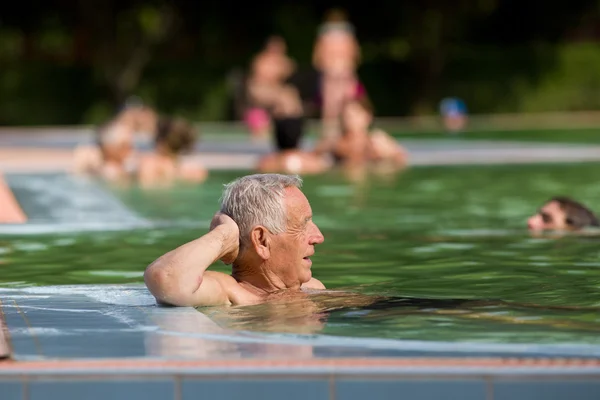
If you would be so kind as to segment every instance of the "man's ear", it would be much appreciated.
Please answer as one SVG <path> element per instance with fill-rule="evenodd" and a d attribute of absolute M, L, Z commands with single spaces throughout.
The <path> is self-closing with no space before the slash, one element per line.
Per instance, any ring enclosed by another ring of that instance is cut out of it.
<path fill-rule="evenodd" d="M 270 259 L 270 240 L 269 231 L 265 227 L 261 226 L 256 226 L 250 233 L 252 245 L 259 256 L 264 260 Z"/>

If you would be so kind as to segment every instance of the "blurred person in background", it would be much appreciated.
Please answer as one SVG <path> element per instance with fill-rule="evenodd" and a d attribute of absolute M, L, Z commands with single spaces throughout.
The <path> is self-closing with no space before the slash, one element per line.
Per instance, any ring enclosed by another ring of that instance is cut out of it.
<path fill-rule="evenodd" d="M 442 100 L 440 104 L 440 111 L 444 127 L 445 130 L 453 133 L 463 131 L 466 127 L 468 121 L 466 105 L 463 100 L 455 97 L 449 97 Z"/>
<path fill-rule="evenodd" d="M 159 117 L 153 152 L 141 157 L 137 177 L 138 183 L 143 187 L 158 187 L 170 185 L 178 181 L 182 182 L 199 183 L 204 181 L 208 175 L 206 168 L 196 159 L 186 158 L 185 155 L 191 153 L 197 140 L 197 131 L 189 122 L 181 118 Z"/>
<path fill-rule="evenodd" d="M 192 151 L 196 142 L 196 131 L 191 124 L 180 118 L 159 117 L 155 111 L 148 107 L 136 103 L 128 105 L 110 121 L 99 127 L 96 133 L 96 144 L 79 146 L 74 151 L 74 169 L 76 173 L 90 174 L 114 183 L 130 183 L 137 180 L 144 187 L 168 185 L 176 181 L 184 181 L 197 183 L 206 180 L 207 170 L 195 160 L 185 158 L 185 154 Z M 134 141 L 136 136 L 154 140 L 154 147 L 151 153 L 140 156 L 135 150 Z"/>
<path fill-rule="evenodd" d="M 335 160 L 345 166 L 351 166 L 384 164 L 395 169 L 406 166 L 408 157 L 404 148 L 397 141 L 384 131 L 380 129 L 371 130 L 373 119 L 373 109 L 370 102 L 365 98 L 347 101 L 342 108 L 340 118 L 342 133 L 334 145 L 332 153 Z"/>
<path fill-rule="evenodd" d="M 284 39 L 279 36 L 273 36 L 268 39 L 263 50 L 256 56 L 252 62 L 249 76 L 246 82 L 246 109 L 244 113 L 244 121 L 254 137 L 265 138 L 272 130 L 270 114 L 280 101 L 280 97 L 290 97 L 289 90 L 285 85 L 285 81 L 295 69 L 295 63 L 286 55 L 287 49 Z"/>
<path fill-rule="evenodd" d="M 273 123 L 277 152 L 263 158 L 258 167 L 260 172 L 321 173 L 332 166 L 328 158 L 341 134 L 340 117 L 343 105 L 348 100 L 366 98 L 366 90 L 358 79 L 356 71 L 360 57 L 360 49 L 354 33 L 354 28 L 347 20 L 346 14 L 338 9 L 328 13 L 325 23 L 320 27 L 313 53 L 313 69 L 308 71 L 297 71 L 287 79 L 274 104 L 288 103 L 289 107 L 280 113 L 273 107 Z M 304 134 L 304 119 L 314 113 L 322 115 L 322 135 L 314 151 L 299 151 L 299 143 Z"/>
<path fill-rule="evenodd" d="M 247 95 L 248 101 L 253 107 L 249 108 L 246 115 L 248 125 L 257 128 L 273 131 L 274 152 L 263 157 L 258 163 L 257 168 L 260 172 L 281 172 L 308 174 L 324 172 L 329 166 L 324 158 L 309 151 L 303 151 L 300 146 L 305 133 L 305 111 L 298 87 L 292 81 L 287 79 L 294 70 L 295 66 L 291 60 L 285 56 L 285 43 L 280 37 L 274 37 L 269 40 L 266 50 L 254 60 L 252 77 L 247 81 Z"/>
<path fill-rule="evenodd" d="M 136 157 L 134 143 L 136 135 L 149 136 L 156 135 L 157 113 L 149 107 L 137 105 L 128 105 L 112 119 L 105 124 L 100 126 L 96 131 L 96 143 L 92 145 L 82 145 L 77 147 L 74 152 L 74 171 L 78 173 L 95 175 L 112 182 L 124 182 L 130 178 L 136 167 Z"/>
<path fill-rule="evenodd" d="M 299 174 L 318 173 L 326 170 L 328 166 L 325 158 L 311 151 L 302 150 L 301 143 L 305 133 L 305 122 L 303 106 L 296 88 L 290 85 L 285 85 L 279 93 L 272 105 L 271 112 L 273 119 L 273 128 L 275 151 L 261 158 L 257 166 L 259 172 L 283 172 Z"/>
<path fill-rule="evenodd" d="M 566 196 L 556 196 L 549 200 L 532 216 L 528 220 L 528 227 L 531 231 L 540 232 L 545 230 L 566 231 L 578 231 L 588 227 L 599 227 L 600 223 L 594 213 L 584 205 Z"/>
<path fill-rule="evenodd" d="M 313 52 L 313 65 L 316 70 L 317 102 L 320 108 L 322 127 L 321 137 L 316 149 L 320 153 L 330 152 L 342 132 L 340 121 L 343 105 L 349 100 L 367 98 L 367 93 L 365 87 L 360 81 L 357 74 L 357 70 L 360 59 L 360 47 L 356 38 L 354 27 L 347 19 L 346 13 L 341 10 L 335 9 L 327 14 L 325 22 L 320 26 Z"/>

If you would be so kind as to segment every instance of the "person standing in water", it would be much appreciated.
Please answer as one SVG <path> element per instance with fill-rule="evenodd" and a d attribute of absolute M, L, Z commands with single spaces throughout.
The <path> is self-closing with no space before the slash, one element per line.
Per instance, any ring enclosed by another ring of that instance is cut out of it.
<path fill-rule="evenodd" d="M 455 97 L 449 97 L 443 99 L 440 103 L 440 112 L 445 130 L 451 133 L 455 133 L 465 130 L 468 121 L 467 110 L 466 106 L 463 100 Z"/>
<path fill-rule="evenodd" d="M 350 100 L 367 98 L 367 93 L 365 88 L 358 78 L 357 70 L 360 59 L 360 47 L 356 38 L 354 27 L 348 20 L 345 12 L 336 9 L 329 12 L 324 23 L 320 26 L 313 52 L 313 65 L 317 72 L 316 76 L 318 89 L 317 103 L 320 107 L 322 126 L 320 139 L 316 149 L 320 153 L 330 152 L 342 133 L 342 128 L 340 124 L 340 118 L 344 104 Z"/>
<path fill-rule="evenodd" d="M 246 82 L 246 108 L 243 119 L 254 137 L 266 137 L 272 129 L 269 113 L 278 102 L 278 98 L 286 95 L 281 92 L 286 90 L 285 81 L 295 69 L 295 63 L 287 55 L 286 43 L 281 36 L 273 36 L 268 39 L 263 50 L 256 56 L 252 62 L 249 76 Z"/>
<path fill-rule="evenodd" d="M 297 176 L 273 174 L 256 174 L 239 178 L 227 185 L 223 193 L 220 210 L 214 216 L 208 233 L 161 256 L 148 266 L 144 275 L 145 283 L 157 302 L 177 306 L 247 305 L 265 302 L 274 296 L 292 296 L 302 295 L 302 289 L 325 289 L 324 285 L 312 275 L 312 259 L 316 245 L 323 243 L 324 237 L 312 218 L 313 214 L 308 200 L 301 190 L 302 180 Z M 232 265 L 231 274 L 206 270 L 218 259 Z"/>
<path fill-rule="evenodd" d="M 184 158 L 186 154 L 191 153 L 197 140 L 197 131 L 189 122 L 181 118 L 159 117 L 153 152 L 142 157 L 137 175 L 138 183 L 143 187 L 159 187 L 168 186 L 177 181 L 183 182 L 200 183 L 206 179 L 208 172 L 197 160 Z"/>
<path fill-rule="evenodd" d="M 313 71 L 300 71 L 290 76 L 285 85 L 286 92 L 281 91 L 276 103 L 286 103 L 290 106 L 281 112 L 274 111 L 274 127 L 277 152 L 262 159 L 259 165 L 260 172 L 315 173 L 323 172 L 332 166 L 328 158 L 341 134 L 340 118 L 343 105 L 349 100 L 366 98 L 366 90 L 358 79 L 356 71 L 360 56 L 360 50 L 354 34 L 354 28 L 347 20 L 345 13 L 339 10 L 329 12 L 325 23 L 320 27 L 313 54 Z M 321 115 L 321 136 L 314 151 L 305 152 L 298 149 L 300 141 L 304 134 L 304 119 L 313 111 Z"/>
<path fill-rule="evenodd" d="M 273 130 L 273 139 L 275 151 L 261 158 L 257 167 L 260 172 L 311 173 L 318 173 L 327 169 L 330 165 L 324 158 L 309 151 L 303 151 L 300 146 L 305 133 L 305 110 L 298 87 L 294 83 L 293 79 L 288 79 L 296 67 L 291 60 L 285 55 L 285 42 L 280 37 L 272 37 L 269 41 L 265 50 L 254 60 L 252 73 L 247 83 L 247 99 L 251 106 L 246 112 L 246 123 L 255 135 L 264 135 L 266 131 Z"/>
<path fill-rule="evenodd" d="M 353 166 L 369 164 L 384 164 L 395 169 L 407 165 L 407 153 L 398 142 L 381 129 L 370 130 L 373 119 L 373 110 L 369 101 L 364 99 L 347 101 L 343 106 L 340 118 L 341 119 L 342 135 L 334 144 L 333 153 L 335 159 L 342 164 Z"/>
<path fill-rule="evenodd" d="M 97 129 L 95 133 L 97 142 L 93 145 L 81 145 L 76 147 L 74 151 L 74 172 L 80 174 L 91 174 L 112 182 L 124 182 L 130 179 L 137 166 L 137 157 L 134 146 L 135 135 L 154 136 L 157 119 L 156 113 L 148 107 L 136 104 L 128 105 L 112 119 Z"/>

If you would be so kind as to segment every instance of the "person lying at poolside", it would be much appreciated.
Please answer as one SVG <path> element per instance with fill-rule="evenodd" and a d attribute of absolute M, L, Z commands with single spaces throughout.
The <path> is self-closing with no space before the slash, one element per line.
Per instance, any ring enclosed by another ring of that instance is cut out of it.
<path fill-rule="evenodd" d="M 533 231 L 554 230 L 568 230 L 575 231 L 580 230 L 586 227 L 599 227 L 600 223 L 594 213 L 582 204 L 568 197 L 562 196 L 558 196 L 551 199 L 544 204 L 535 215 L 531 216 L 528 220 L 528 228 Z"/>
<path fill-rule="evenodd" d="M 214 216 L 208 233 L 161 256 L 147 267 L 144 276 L 146 286 L 159 303 L 177 306 L 245 305 L 261 303 L 282 293 L 293 295 L 304 289 L 325 289 L 324 285 L 311 274 L 311 257 L 315 252 L 315 246 L 324 242 L 324 237 L 312 218 L 312 211 L 308 200 L 301 191 L 302 181 L 299 177 L 276 174 L 256 174 L 239 178 L 226 185 L 222 198 L 220 211 Z M 217 259 L 233 266 L 231 275 L 207 270 Z"/>
<path fill-rule="evenodd" d="M 207 170 L 196 160 L 185 159 L 184 154 L 192 151 L 196 140 L 197 133 L 193 126 L 184 119 L 178 118 L 161 117 L 158 122 L 154 153 L 143 156 L 140 162 L 137 176 L 139 184 L 146 187 L 168 185 L 176 181 L 199 183 L 205 180 L 207 176 Z"/>

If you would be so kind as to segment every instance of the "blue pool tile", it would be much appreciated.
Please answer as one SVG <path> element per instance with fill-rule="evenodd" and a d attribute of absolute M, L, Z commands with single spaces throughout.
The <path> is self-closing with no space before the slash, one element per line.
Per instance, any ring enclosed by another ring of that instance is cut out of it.
<path fill-rule="evenodd" d="M 267 380 L 263 378 L 255 380 L 224 379 L 220 380 L 204 380 L 184 379 L 181 384 L 182 400 L 209 399 L 246 400 L 329 400 L 329 382 L 325 380 L 313 380 L 271 379 Z"/>
<path fill-rule="evenodd" d="M 521 399 L 534 400 L 596 400 L 600 399 L 600 381 L 573 380 L 555 381 L 544 380 L 528 381 L 501 381 L 495 380 L 493 384 L 494 400 L 517 400 Z"/>
<path fill-rule="evenodd" d="M 173 400 L 175 393 L 175 386 L 174 381 L 138 380 L 133 381 L 127 380 L 105 380 L 97 381 L 88 380 L 84 381 L 29 381 L 29 400 L 66 400 L 70 399 L 101 400 L 128 400 L 133 399 L 156 400 Z"/>
<path fill-rule="evenodd" d="M 360 400 L 364 399 L 373 400 L 438 400 L 442 399 L 477 400 L 486 400 L 486 383 L 482 380 L 415 380 L 411 381 L 405 380 L 351 379 L 337 379 L 335 387 L 335 400 Z"/>
<path fill-rule="evenodd" d="M 5 400 L 23 400 L 23 385 L 21 382 L 11 381 L 0 381 L 0 399 Z"/>

